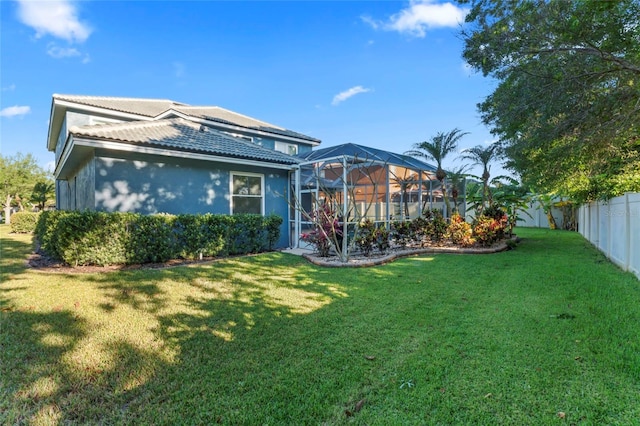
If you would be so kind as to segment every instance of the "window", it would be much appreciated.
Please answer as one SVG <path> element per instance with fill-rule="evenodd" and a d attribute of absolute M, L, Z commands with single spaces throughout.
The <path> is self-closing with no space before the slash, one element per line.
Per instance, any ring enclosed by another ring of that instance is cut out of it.
<path fill-rule="evenodd" d="M 103 117 L 90 116 L 90 125 L 103 124 L 109 124 L 120 123 L 123 121 L 121 120 L 114 119 Z"/>
<path fill-rule="evenodd" d="M 227 132 L 223 132 L 225 133 L 236 138 L 239 138 L 245 140 L 249 142 L 254 142 L 254 138 L 250 136 L 242 135 L 242 134 Z"/>
<path fill-rule="evenodd" d="M 275 150 L 280 152 L 294 156 L 298 154 L 298 145 L 294 144 L 291 144 L 283 142 L 276 141 L 275 144 Z"/>
<path fill-rule="evenodd" d="M 263 175 L 246 173 L 240 173 L 232 172 L 231 177 L 231 214 L 248 213 L 263 214 L 263 206 L 264 202 L 263 191 L 263 186 L 264 179 Z"/>

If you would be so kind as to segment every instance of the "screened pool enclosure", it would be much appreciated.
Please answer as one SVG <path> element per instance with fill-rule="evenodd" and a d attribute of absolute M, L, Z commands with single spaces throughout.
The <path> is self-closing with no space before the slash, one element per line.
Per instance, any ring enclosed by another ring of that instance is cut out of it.
<path fill-rule="evenodd" d="M 328 207 L 338 214 L 340 222 L 344 223 L 345 229 L 367 218 L 381 226 L 389 226 L 392 221 L 411 219 L 421 216 L 425 209 L 443 209 L 444 205 L 439 181 L 435 177 L 435 167 L 416 158 L 350 143 L 313 151 L 299 156 L 302 160 L 297 169 L 291 173 L 290 222 L 291 247 L 305 246 L 300 240 L 301 234 L 313 230 L 314 226 L 312 219 L 318 209 Z"/>

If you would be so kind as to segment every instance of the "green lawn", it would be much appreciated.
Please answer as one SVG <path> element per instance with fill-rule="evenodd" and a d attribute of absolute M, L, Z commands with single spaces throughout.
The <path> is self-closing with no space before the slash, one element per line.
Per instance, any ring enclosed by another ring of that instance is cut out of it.
<path fill-rule="evenodd" d="M 640 283 L 633 275 L 619 271 L 575 232 L 518 229 L 523 240 L 516 250 L 492 255 L 435 255 L 407 258 L 377 268 L 329 269 L 313 266 L 297 256 L 275 253 L 225 260 L 207 265 L 83 275 L 47 274 L 26 269 L 23 263 L 31 249 L 31 237 L 9 235 L 7 226 L 1 226 L 2 246 L 0 281 L 0 424 L 116 424 L 425 425 L 471 424 L 484 425 L 640 425 Z"/>

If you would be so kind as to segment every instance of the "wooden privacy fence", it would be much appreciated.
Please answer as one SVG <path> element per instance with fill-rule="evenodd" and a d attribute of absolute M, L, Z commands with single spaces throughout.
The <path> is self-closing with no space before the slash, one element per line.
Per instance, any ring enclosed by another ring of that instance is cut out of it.
<path fill-rule="evenodd" d="M 626 193 L 625 195 L 603 202 L 594 202 L 580 206 L 578 213 L 579 232 L 602 252 L 612 261 L 626 271 L 633 272 L 640 280 L 640 193 Z"/>

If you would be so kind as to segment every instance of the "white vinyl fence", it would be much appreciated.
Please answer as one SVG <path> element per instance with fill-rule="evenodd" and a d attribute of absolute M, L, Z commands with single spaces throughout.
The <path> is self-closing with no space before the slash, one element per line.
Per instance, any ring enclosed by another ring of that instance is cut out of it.
<path fill-rule="evenodd" d="M 549 221 L 546 214 L 542 208 L 535 203 L 532 207 L 528 208 L 525 213 L 519 215 L 520 219 L 517 223 L 517 226 L 524 227 L 549 228 Z M 558 208 L 552 208 L 552 214 L 558 227 L 562 227 L 563 219 L 562 211 Z"/>
<path fill-rule="evenodd" d="M 582 205 L 579 209 L 578 214 L 579 232 L 602 252 L 612 261 L 626 271 L 632 271 L 640 280 L 640 193 L 628 193 L 622 196 L 614 198 L 606 202 L 593 203 Z"/>

